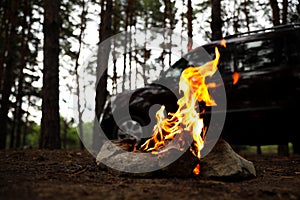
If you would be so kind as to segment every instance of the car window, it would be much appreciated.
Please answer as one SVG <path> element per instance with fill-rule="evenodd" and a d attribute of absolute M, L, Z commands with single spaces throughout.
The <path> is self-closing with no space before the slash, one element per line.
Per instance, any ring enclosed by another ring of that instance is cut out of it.
<path fill-rule="evenodd" d="M 182 70 L 177 68 L 171 68 L 165 73 L 165 77 L 169 78 L 172 77 L 172 78 L 176 78 L 180 77 L 181 73 Z"/>
<path fill-rule="evenodd" d="M 236 71 L 250 71 L 257 70 L 270 67 L 274 67 L 285 62 L 286 58 L 286 53 L 283 45 L 284 43 L 283 39 L 280 41 L 274 38 L 269 39 L 261 40 L 247 42 L 238 44 L 236 44 L 235 61 L 234 66 L 235 64 Z"/>
<path fill-rule="evenodd" d="M 194 66 L 201 66 L 206 63 L 210 61 L 211 61 L 212 58 L 214 54 L 212 55 L 211 55 L 202 48 L 200 48 L 187 54 L 184 57 L 188 62 L 189 65 Z"/>

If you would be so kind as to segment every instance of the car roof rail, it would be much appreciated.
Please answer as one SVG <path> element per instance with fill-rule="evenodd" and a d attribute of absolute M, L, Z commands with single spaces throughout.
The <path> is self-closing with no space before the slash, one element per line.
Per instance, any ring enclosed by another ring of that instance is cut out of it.
<path fill-rule="evenodd" d="M 225 36 L 224 39 L 237 38 L 237 37 L 248 36 L 253 34 L 269 32 L 274 31 L 280 30 L 291 29 L 300 28 L 300 23 L 293 23 L 285 25 L 280 25 L 268 28 L 256 30 L 242 33 L 238 33 L 233 35 Z"/>

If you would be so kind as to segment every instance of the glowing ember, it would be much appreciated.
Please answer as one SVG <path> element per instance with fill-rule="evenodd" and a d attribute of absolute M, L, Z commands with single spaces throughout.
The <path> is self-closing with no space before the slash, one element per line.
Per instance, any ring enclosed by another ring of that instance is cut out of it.
<path fill-rule="evenodd" d="M 184 70 L 181 75 L 179 85 L 179 90 L 184 96 L 178 100 L 178 110 L 174 113 L 168 113 L 167 117 L 164 116 L 164 111 L 165 107 L 163 105 L 161 108 L 156 114 L 157 123 L 153 130 L 153 136 L 142 145 L 141 149 L 147 151 L 152 151 L 152 153 L 157 154 L 161 148 L 165 146 L 168 141 L 173 140 L 177 142 L 180 146 L 179 150 L 183 150 L 185 145 L 185 137 L 189 137 L 192 136 L 193 140 L 193 145 L 190 149 L 193 154 L 200 159 L 200 151 L 204 146 L 204 142 L 206 130 L 203 120 L 197 110 L 198 106 L 198 102 L 203 102 L 207 106 L 215 106 L 216 104 L 209 94 L 208 88 L 215 87 L 217 84 L 205 84 L 205 77 L 211 77 L 216 71 L 220 56 L 218 49 L 216 47 L 215 50 L 216 58 L 202 66 L 194 67 L 190 67 Z"/>
<path fill-rule="evenodd" d="M 193 172 L 195 175 L 199 175 L 200 173 L 200 164 L 197 164 L 193 171 Z"/>
<path fill-rule="evenodd" d="M 234 72 L 232 75 L 233 83 L 234 86 L 238 81 L 240 77 L 240 74 L 238 72 Z"/>

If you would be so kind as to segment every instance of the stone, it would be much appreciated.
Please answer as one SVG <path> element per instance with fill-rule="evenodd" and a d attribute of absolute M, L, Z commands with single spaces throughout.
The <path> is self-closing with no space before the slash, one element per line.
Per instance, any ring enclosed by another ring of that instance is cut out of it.
<path fill-rule="evenodd" d="M 103 169 L 114 175 L 120 176 L 143 177 L 174 177 L 185 178 L 194 176 L 193 171 L 197 164 L 200 163 L 200 177 L 210 178 L 215 179 L 242 180 L 255 177 L 256 175 L 256 171 L 252 162 L 245 159 L 236 153 L 226 141 L 222 139 L 220 139 L 210 153 L 199 161 L 188 148 L 184 154 L 174 145 L 158 154 L 154 154 L 142 152 L 141 151 L 129 152 L 134 150 L 132 141 L 116 141 L 104 143 L 96 159 L 97 164 Z"/>
<path fill-rule="evenodd" d="M 254 166 L 252 162 L 247 160 L 236 153 L 226 141 L 222 139 L 220 139 L 210 153 L 205 157 L 200 160 L 201 172 L 201 176 L 209 178 L 225 179 L 232 180 L 242 180 L 256 177 L 256 171 Z"/>
<path fill-rule="evenodd" d="M 132 152 L 128 152 L 129 150 L 133 150 L 131 141 L 123 140 L 117 141 L 109 141 L 105 142 L 97 156 L 96 161 L 97 165 L 102 169 L 106 170 L 110 173 L 119 176 L 147 177 L 189 177 L 193 175 L 193 170 L 199 160 L 188 150 L 183 153 L 182 151 L 178 150 L 176 145 L 175 145 L 165 149 L 158 154 L 147 153 L 139 151 Z M 142 173 L 133 173 L 138 171 L 145 171 Z"/>
<path fill-rule="evenodd" d="M 101 169 L 106 170 L 110 173 L 117 176 L 126 176 L 145 177 L 149 177 L 153 176 L 151 172 L 151 168 L 158 168 L 157 163 L 151 161 L 154 155 L 144 153 L 141 157 L 141 152 L 133 152 L 135 144 L 127 139 L 123 139 L 125 140 L 108 141 L 104 143 L 101 149 L 96 158 L 96 163 Z M 146 171 L 146 173 L 133 173 L 136 171 Z M 147 165 L 143 164 L 145 163 L 150 163 Z"/>

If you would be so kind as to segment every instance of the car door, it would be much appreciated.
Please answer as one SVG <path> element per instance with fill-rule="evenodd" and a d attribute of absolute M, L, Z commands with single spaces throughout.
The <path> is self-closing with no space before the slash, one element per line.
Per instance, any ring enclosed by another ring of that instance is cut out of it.
<path fill-rule="evenodd" d="M 239 73 L 239 79 L 236 84 L 232 84 L 227 90 L 228 109 L 227 114 L 227 122 L 225 127 L 229 141 L 238 144 L 266 144 L 280 140 L 280 133 L 283 129 L 281 125 L 281 121 L 278 115 L 283 112 L 282 98 L 278 91 L 285 92 L 286 85 L 285 74 L 288 73 L 284 60 L 280 58 L 284 50 L 278 48 L 284 44 L 280 40 L 280 44 L 274 36 L 268 35 L 268 37 L 259 37 L 258 39 L 241 41 L 234 44 L 233 63 L 233 73 Z"/>

